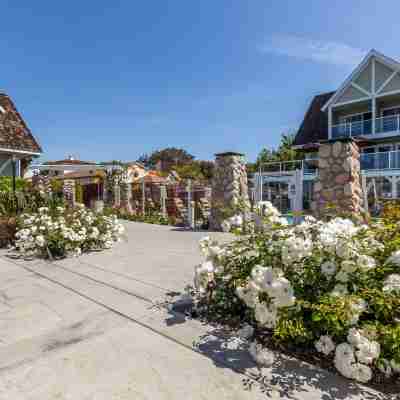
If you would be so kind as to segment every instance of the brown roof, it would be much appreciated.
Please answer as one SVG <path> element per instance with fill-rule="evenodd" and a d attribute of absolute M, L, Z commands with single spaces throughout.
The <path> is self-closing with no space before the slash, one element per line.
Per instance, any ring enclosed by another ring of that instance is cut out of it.
<path fill-rule="evenodd" d="M 163 177 L 159 172 L 154 170 L 151 170 L 145 175 L 144 180 L 147 183 L 165 183 L 167 180 L 167 178 Z"/>
<path fill-rule="evenodd" d="M 17 110 L 10 97 L 3 93 L 0 93 L 0 147 L 15 150 L 25 151 L 35 153 L 41 153 L 42 149 L 32 134 L 22 117 Z"/>
<path fill-rule="evenodd" d="M 96 165 L 96 163 L 94 162 L 85 161 L 72 159 L 63 159 L 65 160 L 48 161 L 43 164 L 48 165 Z"/>
<path fill-rule="evenodd" d="M 327 93 L 321 94 L 314 97 L 309 108 L 306 113 L 303 121 L 297 133 L 294 141 L 294 145 L 305 145 L 319 142 L 328 139 L 328 118 L 327 113 L 322 112 L 321 109 L 323 106 L 331 97 L 336 92 L 329 92 Z"/>
<path fill-rule="evenodd" d="M 58 179 L 75 179 L 91 177 L 95 177 L 104 178 L 106 174 L 103 172 L 105 171 L 93 169 L 95 170 L 82 171 L 72 172 L 64 174 L 64 176 L 57 176 Z"/>

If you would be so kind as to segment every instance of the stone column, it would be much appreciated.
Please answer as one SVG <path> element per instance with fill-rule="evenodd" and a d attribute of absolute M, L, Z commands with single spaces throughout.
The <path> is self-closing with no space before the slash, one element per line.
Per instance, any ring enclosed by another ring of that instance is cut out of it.
<path fill-rule="evenodd" d="M 115 207 L 119 208 L 121 204 L 121 191 L 120 184 L 114 184 L 113 189 L 113 207 Z"/>
<path fill-rule="evenodd" d="M 221 224 L 223 220 L 237 213 L 240 206 L 244 206 L 246 208 L 250 208 L 248 193 L 246 168 L 243 154 L 232 152 L 228 152 L 216 154 L 214 173 L 212 183 L 210 226 L 210 230 L 221 230 Z"/>
<path fill-rule="evenodd" d="M 69 206 L 74 207 L 75 205 L 75 180 L 71 179 L 67 179 L 63 181 L 63 193 L 65 200 Z"/>
<path fill-rule="evenodd" d="M 358 147 L 353 139 L 341 139 L 343 140 L 330 141 L 321 144 L 319 150 L 319 159 L 318 176 L 314 185 L 314 200 L 312 204 L 312 209 L 317 217 L 322 217 L 340 215 L 350 216 L 361 220 L 364 211 L 363 206 L 363 196 L 361 184 L 360 163 L 360 156 Z"/>
<path fill-rule="evenodd" d="M 120 199 L 121 197 L 120 204 L 121 208 L 123 208 L 128 214 L 132 214 L 133 212 L 131 201 L 132 199 L 132 184 L 130 183 L 121 183 L 120 186 Z"/>

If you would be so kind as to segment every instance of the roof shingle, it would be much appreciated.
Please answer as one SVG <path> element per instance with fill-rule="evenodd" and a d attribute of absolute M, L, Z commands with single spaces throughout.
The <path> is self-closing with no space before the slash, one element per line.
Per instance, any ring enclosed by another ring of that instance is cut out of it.
<path fill-rule="evenodd" d="M 0 93 L 0 147 L 12 150 L 24 151 L 34 153 L 42 153 L 42 149 L 32 134 L 22 117 L 17 110 L 14 104 L 9 96 L 3 93 Z"/>
<path fill-rule="evenodd" d="M 313 99 L 301 125 L 297 133 L 293 144 L 298 146 L 302 145 L 306 145 L 319 142 L 328 139 L 328 118 L 327 113 L 323 113 L 321 109 L 324 105 L 335 92 L 328 92 L 315 96 Z"/>

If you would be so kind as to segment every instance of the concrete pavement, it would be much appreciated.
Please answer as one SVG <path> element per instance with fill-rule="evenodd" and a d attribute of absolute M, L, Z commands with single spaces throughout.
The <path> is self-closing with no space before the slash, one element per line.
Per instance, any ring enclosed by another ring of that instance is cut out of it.
<path fill-rule="evenodd" d="M 93 400 L 104 399 L 259 399 L 263 398 L 296 399 L 384 399 L 382 395 L 331 374 L 293 360 L 280 358 L 270 373 L 270 378 L 263 394 L 257 384 L 252 391 L 245 390 L 242 381 L 247 375 L 255 374 L 257 370 L 248 356 L 245 346 L 234 344 L 226 333 L 215 331 L 197 321 L 189 321 L 158 306 L 169 292 L 180 292 L 184 286 L 192 282 L 194 265 L 202 260 L 198 250 L 198 241 L 206 233 L 181 231 L 174 228 L 132 223 L 126 223 L 128 240 L 107 251 L 54 262 L 9 260 L 3 252 L 0 258 L 0 399 L 20 400 L 75 399 Z M 226 241 L 227 235 L 215 234 Z"/>

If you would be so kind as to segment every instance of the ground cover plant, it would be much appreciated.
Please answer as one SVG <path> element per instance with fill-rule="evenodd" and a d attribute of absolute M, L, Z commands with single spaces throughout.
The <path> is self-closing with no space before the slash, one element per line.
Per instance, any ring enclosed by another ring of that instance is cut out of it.
<path fill-rule="evenodd" d="M 47 207 L 40 207 L 37 212 L 21 214 L 17 219 L 17 229 L 15 235 L 15 251 L 24 257 L 37 256 L 47 258 L 78 255 L 86 251 L 106 249 L 112 247 L 114 243 L 120 240 L 124 232 L 124 227 L 118 220 L 116 216 L 107 216 L 87 209 L 79 203 L 75 208 L 58 206 L 53 208 Z"/>
<path fill-rule="evenodd" d="M 268 347 L 310 356 L 333 368 L 343 376 L 364 383 L 399 382 L 400 368 L 400 223 L 390 218 L 362 225 L 345 218 L 335 218 L 328 221 L 318 221 L 309 216 L 299 225 L 288 225 L 275 208 L 268 202 L 263 202 L 248 224 L 246 234 L 227 244 L 221 245 L 207 237 L 201 240 L 200 247 L 206 260 L 195 269 L 195 295 L 198 313 L 204 318 L 221 322 L 246 331 L 246 336 L 252 340 L 249 350 L 256 360 L 268 359 L 266 351 Z M 249 219 L 244 217 L 229 221 L 232 226 Z"/>

